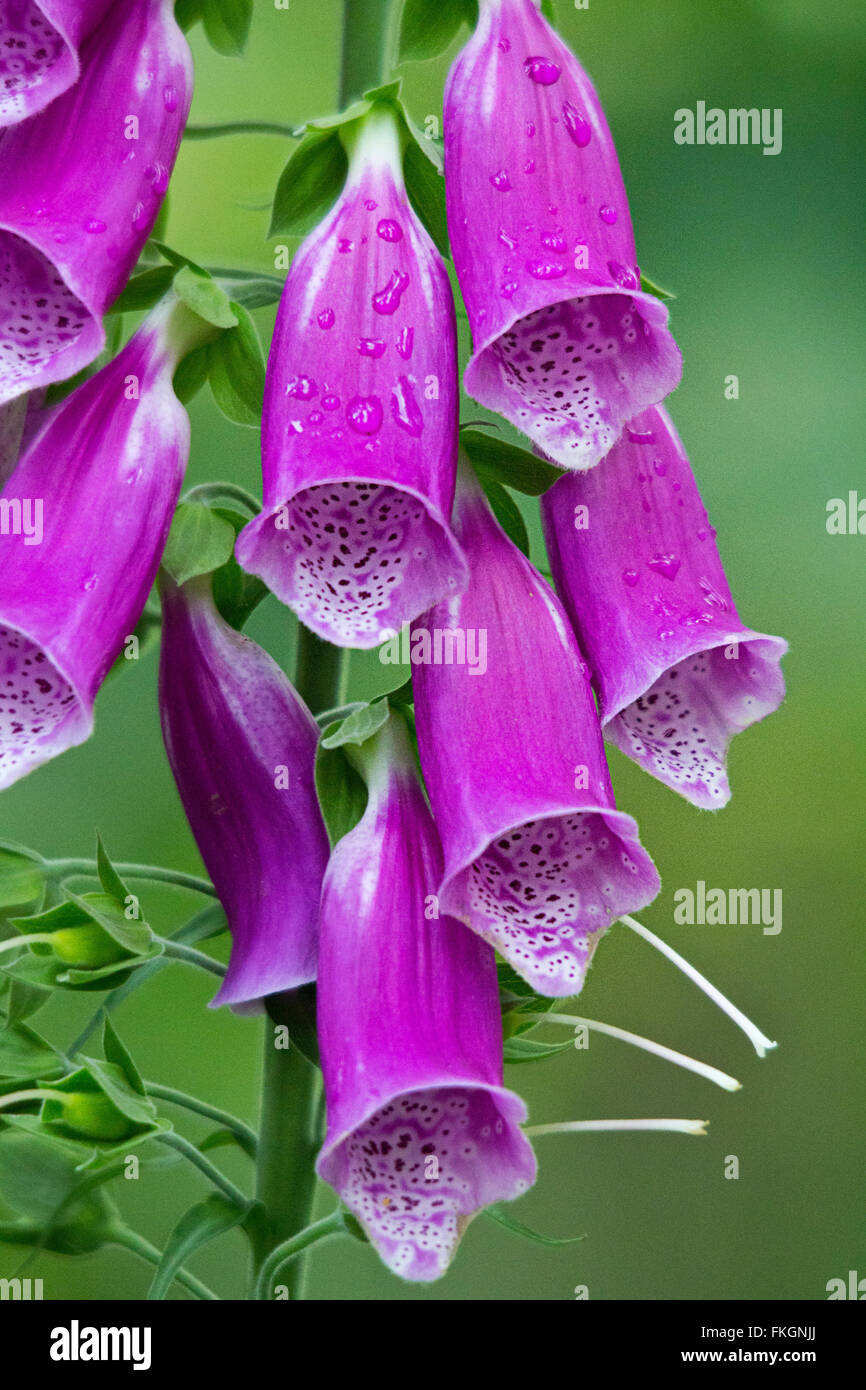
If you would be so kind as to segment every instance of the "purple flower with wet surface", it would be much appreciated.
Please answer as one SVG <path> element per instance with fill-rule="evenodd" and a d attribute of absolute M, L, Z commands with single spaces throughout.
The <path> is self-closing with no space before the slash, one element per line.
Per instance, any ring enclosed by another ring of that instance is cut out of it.
<path fill-rule="evenodd" d="M 92 731 L 94 698 L 111 665 L 139 619 L 155 577 L 186 466 L 189 447 L 189 418 L 173 392 L 172 374 L 183 351 L 193 316 L 181 305 L 156 309 L 117 357 L 50 412 L 0 495 L 3 524 L 0 548 L 0 787 L 5 787 L 63 751 L 86 740 Z"/>
<path fill-rule="evenodd" d="M 234 942 L 228 972 L 212 1004 L 243 1004 L 315 980 L 319 896 L 328 854 L 328 840 L 316 796 L 314 770 L 318 729 L 309 711 L 275 661 L 252 640 L 231 628 L 216 611 L 208 575 L 177 585 L 166 575 L 161 581 L 164 623 L 160 673 L 160 710 L 166 750 L 189 823 L 227 915 Z"/>
<path fill-rule="evenodd" d="M 361 822 L 336 844 L 326 875 L 321 908 L 318 1023 L 329 1127 L 316 1169 L 357 1216 L 388 1268 L 408 1279 L 426 1281 L 443 1275 L 470 1219 L 481 1207 L 525 1192 L 535 1180 L 535 1157 L 519 1126 L 527 1115 L 523 1101 L 503 1087 L 501 1027 L 493 951 L 460 924 L 438 913 L 435 895 L 443 866 L 438 837 L 420 787 L 403 721 L 393 713 L 382 730 L 358 750 L 358 764 L 367 786 L 368 802 Z"/>
<path fill-rule="evenodd" d="M 262 435 L 264 511 L 240 536 L 236 555 L 246 570 L 258 575 L 318 635 L 338 645 L 370 648 L 442 597 L 465 588 L 466 566 L 449 526 L 457 451 L 457 378 L 455 317 L 449 282 L 442 260 L 409 204 L 403 184 L 397 125 L 388 110 L 375 108 L 357 135 L 345 189 L 334 210 L 301 248 L 293 262 L 283 294 L 268 367 Z"/>
<path fill-rule="evenodd" d="M 668 311 L 659 300 L 642 291 L 629 210 L 616 152 L 597 94 L 580 64 L 530 0 L 483 0 L 477 29 L 451 70 L 445 96 L 445 164 L 449 226 L 458 278 L 469 316 L 474 350 L 464 377 L 467 392 L 481 404 L 504 415 L 562 468 L 590 469 L 611 449 L 627 421 L 639 410 L 664 398 L 679 382 L 682 359 L 667 327 Z"/>
<path fill-rule="evenodd" d="M 664 407 L 652 407 L 636 417 L 602 465 L 589 475 L 562 478 L 542 499 L 542 512 L 551 564 L 559 591 L 591 667 L 606 737 L 646 770 L 702 808 L 718 809 L 731 797 L 725 763 L 731 737 L 773 712 L 785 696 L 780 661 L 787 649 L 785 640 L 748 629 L 740 620 L 716 547 L 715 536 L 682 444 Z"/>
<path fill-rule="evenodd" d="M 74 84 L 80 76 L 83 46 L 91 32 L 108 11 L 112 0 L 3 0 L 0 10 L 0 127 L 11 125 L 35 115 Z"/>
<path fill-rule="evenodd" d="M 443 909 L 464 921 L 498 949 L 511 966 L 541 993 L 559 996 L 578 994 L 597 943 L 614 918 L 648 904 L 659 892 L 659 877 L 640 841 L 634 819 L 616 809 L 587 671 L 564 611 L 545 581 L 500 529 L 477 485 L 461 474 L 454 525 L 469 560 L 472 577 L 466 594 L 425 614 L 418 627 L 486 632 L 487 670 L 482 674 L 463 664 L 418 664 L 412 669 L 420 758 L 444 848 Z M 538 699 L 538 679 L 544 679 L 544 698 Z"/>
<path fill-rule="evenodd" d="M 2 141 L 0 189 L 0 404 L 28 390 L 70 377 L 98 356 L 105 342 L 101 316 L 123 288 L 150 233 L 166 191 L 192 96 L 192 68 L 189 48 L 174 19 L 172 0 L 138 0 L 111 6 L 80 47 L 80 78 L 39 113 L 4 132 Z"/>

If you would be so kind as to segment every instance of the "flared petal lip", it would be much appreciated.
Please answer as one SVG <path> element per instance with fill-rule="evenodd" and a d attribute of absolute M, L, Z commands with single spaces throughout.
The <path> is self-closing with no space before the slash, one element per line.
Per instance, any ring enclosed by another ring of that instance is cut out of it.
<path fill-rule="evenodd" d="M 747 628 L 738 628 L 713 636 L 711 640 L 701 639 L 697 629 L 694 642 L 679 648 L 668 663 L 659 667 L 653 680 L 649 684 L 642 682 L 618 701 L 615 708 L 605 709 L 601 712 L 602 730 L 606 730 L 611 721 L 646 693 L 653 683 L 672 667 L 697 655 L 730 645 L 738 645 L 760 641 L 770 644 L 775 649 L 771 656 L 779 663 L 789 649 L 789 643 L 782 637 L 757 632 Z M 756 715 L 752 722 L 758 722 L 764 715 Z"/>
<path fill-rule="evenodd" d="M 528 1117 L 528 1110 L 525 1102 L 517 1093 L 503 1085 L 499 1086 L 454 1074 L 446 1074 L 422 1084 L 409 1084 L 405 1088 L 387 1092 L 371 1100 L 352 1125 L 343 1129 L 337 1135 L 327 1136 L 316 1162 L 316 1171 L 323 1180 L 331 1182 L 326 1170 L 331 1159 L 356 1130 L 371 1120 L 379 1110 L 403 1096 L 419 1091 L 456 1088 L 475 1091 L 484 1091 L 503 1109 L 504 1117 L 519 1128 Z M 526 1138 L 527 1145 L 531 1152 L 531 1146 Z"/>
<path fill-rule="evenodd" d="M 45 653 L 58 675 L 69 684 L 75 695 L 78 727 L 76 737 L 68 742 L 64 748 L 58 751 L 46 753 L 45 757 L 32 763 L 29 768 L 8 779 L 0 772 L 0 791 L 14 784 L 60 754 L 87 741 L 93 732 L 94 724 L 94 696 L 87 696 L 82 693 L 79 682 L 62 666 L 40 638 L 32 634 L 17 621 L 7 620 L 0 608 L 0 626 L 12 629 Z M 83 726 L 78 722 L 83 718 Z"/>
<path fill-rule="evenodd" d="M 561 281 L 538 282 L 537 296 L 533 295 L 533 303 L 520 310 L 515 309 L 494 329 L 489 330 L 480 343 L 476 344 L 473 336 L 473 352 L 464 372 L 464 384 L 471 395 L 470 381 L 474 376 L 479 358 L 496 342 L 522 320 L 532 314 L 560 303 L 583 297 L 607 295 L 627 296 L 639 302 L 645 318 L 657 328 L 667 330 L 670 316 L 667 306 L 656 297 L 640 289 L 631 289 L 609 281 L 595 281 L 588 274 L 585 283 L 580 286 L 563 285 Z M 676 350 L 681 362 L 681 353 L 674 342 Z M 670 390 L 675 389 L 676 381 Z"/>
<path fill-rule="evenodd" d="M 266 576 L 263 569 L 254 567 L 254 553 L 269 522 L 299 494 L 311 488 L 335 486 L 345 482 L 387 486 L 414 498 L 424 507 L 431 520 L 440 528 L 451 551 L 456 571 L 457 584 L 444 598 L 458 597 L 467 588 L 469 581 L 469 568 L 462 549 L 445 517 L 423 492 L 396 479 L 358 473 L 319 476 L 297 487 L 281 501 L 264 510 L 246 526 L 239 536 L 236 546 L 236 557 L 244 570 L 261 578 L 281 600 L 291 606 L 293 601 L 287 594 L 286 585 L 279 587 Z M 372 650 L 394 632 L 394 626 L 388 626 L 377 633 L 359 635 L 352 644 L 352 650 Z M 324 625 L 317 626 L 305 616 L 304 624 L 326 640 L 333 640 L 329 629 Z M 412 621 L 434 604 L 426 604 L 418 613 L 406 614 L 403 621 Z"/>
<path fill-rule="evenodd" d="M 439 888 L 439 895 L 443 908 L 447 913 L 468 926 L 468 921 L 451 905 L 447 904 L 447 896 L 456 879 L 470 867 L 496 840 L 518 829 L 530 819 L 548 819 L 578 815 L 600 815 L 613 833 L 639 847 L 646 859 L 647 865 L 656 876 L 659 891 L 662 883 L 651 857 L 640 840 L 639 827 L 634 817 L 612 806 L 595 803 L 579 805 L 568 803 L 541 807 L 533 812 L 527 811 L 527 815 L 521 820 L 504 824 L 488 835 L 482 832 L 473 849 L 462 857 L 456 864 L 447 868 Z"/>

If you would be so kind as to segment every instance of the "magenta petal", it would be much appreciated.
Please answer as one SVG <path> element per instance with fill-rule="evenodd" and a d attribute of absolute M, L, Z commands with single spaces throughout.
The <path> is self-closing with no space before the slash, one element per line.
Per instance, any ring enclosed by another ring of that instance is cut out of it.
<path fill-rule="evenodd" d="M 580 470 L 592 467 L 608 452 L 626 423 L 637 411 L 664 398 L 679 382 L 682 359 L 667 327 L 668 311 L 658 299 L 641 292 L 630 213 L 614 145 L 597 94 L 583 69 L 531 0 L 492 0 L 482 7 L 478 27 L 451 70 L 445 98 L 445 159 L 448 217 L 455 264 L 472 329 L 474 353 L 465 373 L 466 391 L 483 405 L 504 415 L 560 466 Z"/>
<path fill-rule="evenodd" d="M 191 57 L 168 0 L 141 0 L 135 4 L 116 4 L 81 47 L 82 72 L 78 82 L 43 111 L 3 135 L 0 189 L 0 403 L 40 385 L 68 378 L 96 357 L 104 344 L 102 316 L 126 282 L 153 225 L 164 196 L 185 123 L 192 92 Z"/>
<path fill-rule="evenodd" d="M 101 19 L 112 0 L 4 0 L 0 7 L 0 127 L 14 124 L 36 114 L 75 83 L 80 75 L 80 49 L 83 41 Z"/>
<path fill-rule="evenodd" d="M 262 435 L 264 511 L 240 536 L 236 554 L 244 568 L 260 577 L 315 633 L 341 646 L 372 648 L 438 599 L 465 586 L 465 564 L 449 527 L 455 475 L 458 398 L 454 310 L 448 278 L 440 257 L 410 207 L 399 174 L 399 156 L 390 130 L 376 127 L 363 135 L 337 208 L 298 251 L 286 280 L 268 365 Z"/>
<path fill-rule="evenodd" d="M 165 543 L 188 457 L 189 421 L 171 386 L 178 355 L 166 342 L 164 309 L 149 318 L 115 359 L 52 410 L 0 495 L 3 525 L 0 537 L 0 787 L 4 787 L 91 734 L 94 696 L 145 605 Z"/>
<path fill-rule="evenodd" d="M 483 1205 L 521 1195 L 535 1180 L 535 1156 L 519 1125 L 527 1117 L 523 1101 L 502 1086 L 502 1034 L 493 951 L 458 923 L 439 914 L 435 894 L 441 874 L 441 849 L 417 779 L 403 726 L 394 719 L 365 747 L 369 800 L 362 822 L 336 845 L 326 876 L 321 910 L 318 1000 L 319 1037 L 327 1101 L 328 1132 L 316 1169 L 358 1217 L 388 1268 L 408 1279 L 426 1281 L 444 1274 L 468 1221 Z"/>
<path fill-rule="evenodd" d="M 208 577 L 178 587 L 166 580 L 163 585 L 163 631 L 160 670 L 160 708 L 165 744 L 181 799 L 205 864 L 225 909 L 233 939 L 229 970 L 212 1005 L 246 1003 L 315 979 L 319 896 L 328 854 L 328 841 L 316 795 L 314 773 L 318 730 L 313 717 L 275 661 L 252 641 L 229 627 L 215 610 Z"/>
<path fill-rule="evenodd" d="M 486 669 L 454 664 L 414 664 L 413 679 L 419 747 L 425 780 L 444 849 L 443 909 L 464 921 L 491 943 L 536 990 L 554 997 L 579 993 L 596 944 L 614 918 L 647 905 L 660 889 L 655 867 L 640 843 L 634 819 L 616 810 L 587 671 L 563 608 L 541 576 L 503 534 L 479 492 L 460 483 L 454 525 L 469 560 L 472 577 L 464 597 L 427 613 L 413 628 L 413 645 L 420 630 L 455 629 L 486 636 Z"/>
<path fill-rule="evenodd" d="M 754 632 L 740 621 L 721 563 L 711 527 L 684 450 L 668 414 L 656 406 L 635 418 L 603 464 L 590 475 L 562 478 L 542 499 L 542 512 L 551 564 L 558 588 L 592 669 L 606 737 L 652 774 L 702 808 L 718 809 L 730 798 L 725 756 L 731 737 L 777 709 L 785 693 L 779 663 L 788 646 L 783 639 Z"/>

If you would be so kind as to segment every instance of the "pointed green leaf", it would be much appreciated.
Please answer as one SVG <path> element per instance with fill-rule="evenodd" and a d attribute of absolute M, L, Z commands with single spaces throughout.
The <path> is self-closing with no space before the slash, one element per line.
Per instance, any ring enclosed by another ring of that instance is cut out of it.
<path fill-rule="evenodd" d="M 129 891 L 117 873 L 112 864 L 99 834 L 97 832 L 97 869 L 99 880 L 106 893 L 117 901 L 119 905 L 124 906 L 127 898 L 130 896 Z"/>
<path fill-rule="evenodd" d="M 226 329 L 235 327 L 239 323 L 226 293 L 206 272 L 193 268 L 192 264 L 186 264 L 174 275 L 173 288 L 178 298 L 203 320 L 219 328 Z"/>
<path fill-rule="evenodd" d="M 382 728 L 390 716 L 387 699 L 380 699 L 372 703 L 364 705 L 323 733 L 321 740 L 322 748 L 330 750 L 349 744 L 360 746 Z"/>
<path fill-rule="evenodd" d="M 47 880 L 46 873 L 40 862 L 26 854 L 15 851 L 0 848 L 0 914 L 11 908 L 20 908 L 37 900 L 41 901 Z"/>
<path fill-rule="evenodd" d="M 401 18 L 398 53 L 398 62 L 422 61 L 436 57 L 447 49 L 465 21 L 472 27 L 477 23 L 477 0 L 405 0 Z"/>
<path fill-rule="evenodd" d="M 210 345 L 208 377 L 216 405 L 227 418 L 238 424 L 259 427 L 261 420 L 265 375 L 264 355 L 256 328 L 248 312 L 238 303 L 232 301 L 231 308 L 237 321 L 236 327 L 224 333 Z"/>
<path fill-rule="evenodd" d="M 337 129 L 310 129 L 288 162 L 279 180 L 275 194 L 269 237 L 281 235 L 303 236 L 316 227 L 331 207 L 343 188 L 348 170 L 348 159 Z"/>
<path fill-rule="evenodd" d="M 120 294 L 107 311 L 108 315 L 113 316 L 127 312 L 137 312 L 150 309 L 160 301 L 171 287 L 175 274 L 173 265 L 158 265 L 134 275 Z"/>
<path fill-rule="evenodd" d="M 185 355 L 176 368 L 173 379 L 173 386 L 175 393 L 183 405 L 187 404 L 207 382 L 210 365 L 210 351 L 213 344 L 205 342 Z"/>
<path fill-rule="evenodd" d="M 528 557 L 530 546 L 529 537 L 523 517 L 512 496 L 497 482 L 489 477 L 480 479 L 492 511 L 503 530 L 512 542 Z"/>
<path fill-rule="evenodd" d="M 40 1077 L 55 1077 L 63 1073 L 64 1065 L 61 1056 L 53 1046 L 28 1027 L 20 1023 L 12 1026 L 7 1025 L 0 1033 L 0 1078 L 18 1081 Z"/>
<path fill-rule="evenodd" d="M 528 451 L 507 443 L 482 430 L 463 428 L 460 433 L 460 442 L 482 482 L 491 479 L 525 495 L 541 496 L 567 471 L 558 468 Z"/>
<path fill-rule="evenodd" d="M 232 57 L 241 55 L 246 45 L 253 12 L 253 0 L 200 0 L 201 10 L 206 35 L 211 46 L 221 55 Z"/>
<path fill-rule="evenodd" d="M 550 1247 L 564 1246 L 584 1240 L 585 1236 L 566 1238 L 557 1238 L 544 1235 L 533 1230 L 514 1218 L 506 1215 L 498 1206 L 489 1206 L 483 1209 L 487 1216 L 513 1233 L 540 1244 Z"/>
<path fill-rule="evenodd" d="M 127 1049 L 120 1039 L 107 1014 L 104 1021 L 103 1039 L 103 1049 L 106 1060 L 120 1069 L 131 1089 L 141 1096 L 146 1098 L 146 1091 L 141 1077 Z"/>
<path fill-rule="evenodd" d="M 451 257 L 446 213 L 444 180 L 420 145 L 413 139 L 407 145 L 404 152 L 403 163 L 407 194 L 416 213 L 426 228 L 437 248 L 444 257 Z"/>
<path fill-rule="evenodd" d="M 316 785 L 320 807 L 332 847 L 346 834 L 356 826 L 364 814 L 368 798 L 366 785 L 341 748 L 330 750 L 323 748 L 320 742 L 317 752 L 315 771 Z M 328 726 L 334 730 L 340 726 Z"/>
<path fill-rule="evenodd" d="M 257 577 L 249 574 L 240 567 L 233 555 L 213 573 L 212 588 L 215 605 L 222 616 L 236 631 L 241 631 L 249 617 L 258 605 L 269 593 L 267 586 Z M 212 508 L 217 515 L 229 522 L 237 537 L 250 518 L 228 507 L 219 506 Z"/>
<path fill-rule="evenodd" d="M 660 287 L 653 282 L 645 275 L 641 273 L 640 280 L 640 286 L 643 291 L 652 295 L 662 301 L 668 301 L 676 298 L 675 294 Z"/>
<path fill-rule="evenodd" d="M 220 1194 L 213 1194 L 189 1209 L 179 1220 L 170 1234 L 147 1295 L 148 1301 L 157 1301 L 165 1298 L 176 1273 L 188 1258 L 205 1244 L 239 1225 L 247 1214 L 248 1208 L 240 1208 Z"/>
<path fill-rule="evenodd" d="M 537 1042 L 521 1036 L 513 1036 L 504 1042 L 504 1061 L 508 1063 L 524 1063 L 540 1060 L 557 1054 L 573 1046 L 573 1040 L 569 1039 L 564 1042 L 552 1044 Z"/>
<path fill-rule="evenodd" d="M 191 578 L 211 572 L 227 562 L 232 556 L 236 537 L 233 526 L 212 509 L 198 502 L 186 502 L 179 505 L 175 513 L 166 547 L 162 559 L 162 565 L 177 585 L 181 585 Z"/>

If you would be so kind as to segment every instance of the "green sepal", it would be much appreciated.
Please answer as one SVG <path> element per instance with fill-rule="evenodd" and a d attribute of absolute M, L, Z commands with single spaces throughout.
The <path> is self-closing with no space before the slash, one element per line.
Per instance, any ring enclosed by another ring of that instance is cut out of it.
<path fill-rule="evenodd" d="M 22 1023 L 9 1024 L 8 1019 L 0 1034 L 0 1094 L 15 1089 L 21 1081 L 41 1077 L 53 1078 L 63 1073 L 65 1066 L 62 1056 L 52 1044 Z"/>
<path fill-rule="evenodd" d="M 141 1095 L 131 1086 L 124 1071 L 116 1063 L 83 1057 L 83 1066 L 51 1085 L 52 1091 L 72 1098 L 68 1100 L 47 1099 L 43 1101 L 40 1119 L 44 1127 L 62 1136 L 97 1144 L 114 1144 L 167 1126 L 167 1122 L 158 1122 L 154 1103 Z"/>
<path fill-rule="evenodd" d="M 216 403 L 222 414 L 235 423 L 258 428 L 261 422 L 265 375 L 265 360 L 257 331 L 248 311 L 239 302 L 231 301 L 230 308 L 236 323 L 207 347 L 208 380 Z"/>
<path fill-rule="evenodd" d="M 213 509 L 197 501 L 181 503 L 175 511 L 167 544 L 162 559 L 162 566 L 176 584 L 181 585 L 194 577 L 210 573 L 228 562 L 233 554 L 236 536 L 233 526 Z"/>
<path fill-rule="evenodd" d="M 543 1043 L 519 1036 L 514 1036 L 504 1041 L 503 1054 L 504 1062 L 513 1064 L 531 1062 L 550 1057 L 570 1048 L 573 1044 L 571 1039 L 558 1043 Z"/>
<path fill-rule="evenodd" d="M 302 237 L 313 230 L 321 221 L 338 197 L 344 185 L 348 171 L 348 158 L 337 127 L 312 126 L 307 132 L 285 166 L 276 187 L 268 238 L 281 235 Z"/>
<path fill-rule="evenodd" d="M 676 298 L 675 293 L 664 289 L 659 286 L 641 272 L 640 281 L 640 286 L 641 290 L 652 295 L 662 301 L 669 301 Z"/>
<path fill-rule="evenodd" d="M 22 908 L 34 902 L 41 903 L 47 882 L 47 876 L 42 859 L 26 851 L 0 847 L 0 918 L 10 909 Z"/>
<path fill-rule="evenodd" d="M 232 308 L 228 295 L 207 272 L 188 263 L 180 268 L 173 278 L 172 287 L 177 297 L 200 318 L 217 328 L 226 329 L 237 327 L 238 319 Z"/>
<path fill-rule="evenodd" d="M 128 312 L 138 312 L 150 309 L 168 293 L 175 275 L 175 267 L 169 264 L 151 267 L 134 275 L 106 312 L 109 317 Z"/>
<path fill-rule="evenodd" d="M 106 1061 L 119 1069 L 123 1075 L 129 1088 L 138 1095 L 146 1099 L 147 1095 L 143 1081 L 127 1049 L 121 1040 L 108 1015 L 106 1014 L 103 1031 L 103 1050 Z"/>
<path fill-rule="evenodd" d="M 212 574 L 212 591 L 215 604 L 223 619 L 237 631 L 241 631 L 254 610 L 270 591 L 261 579 L 242 570 L 232 553 L 226 562 Z M 250 519 L 230 507 L 217 505 L 212 508 L 218 516 L 229 523 L 237 536 Z"/>
<path fill-rule="evenodd" d="M 503 441 L 481 430 L 462 428 L 459 441 L 483 484 L 490 479 L 525 495 L 536 497 L 544 493 L 567 472 L 523 449 Z"/>
<path fill-rule="evenodd" d="M 429 60 L 442 54 L 451 44 L 465 23 L 473 30 L 478 21 L 478 0 L 405 0 L 402 12 L 398 46 L 398 62 Z"/>
<path fill-rule="evenodd" d="M 504 1212 L 496 1205 L 484 1207 L 484 1214 L 513 1233 L 531 1241 L 550 1247 L 559 1247 L 579 1242 L 585 1239 L 584 1235 L 567 1238 L 551 1237 L 535 1231 Z"/>
<path fill-rule="evenodd" d="M 480 480 L 492 512 L 508 537 L 528 559 L 530 546 L 528 532 L 523 517 L 512 496 L 503 486 L 490 477 Z"/>

